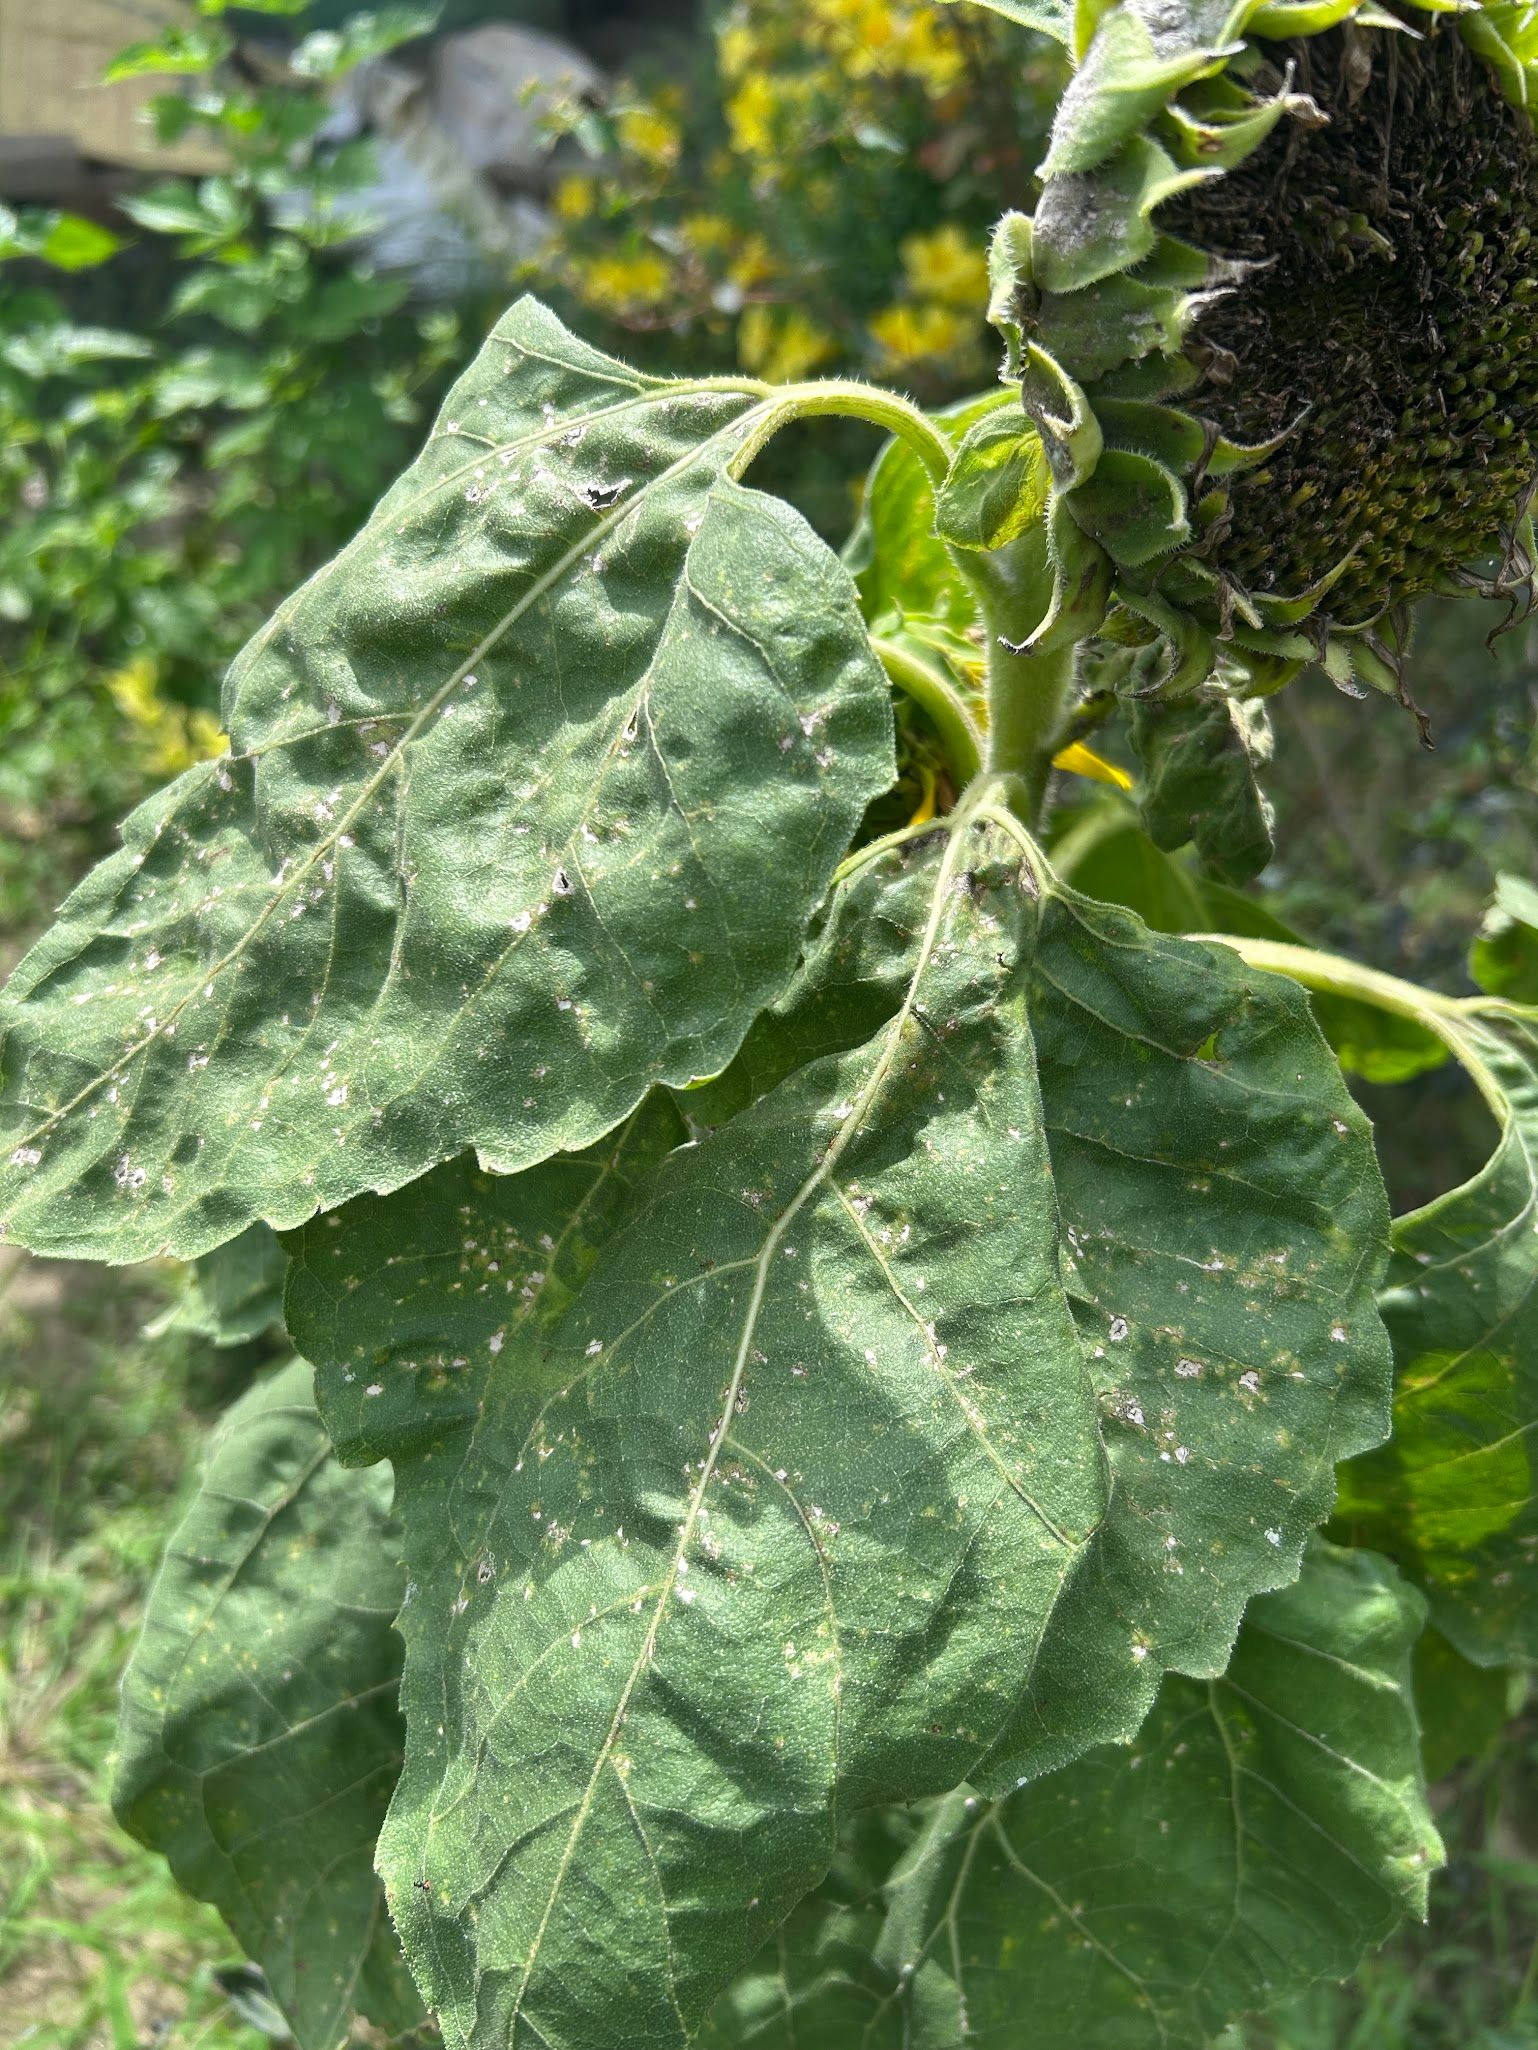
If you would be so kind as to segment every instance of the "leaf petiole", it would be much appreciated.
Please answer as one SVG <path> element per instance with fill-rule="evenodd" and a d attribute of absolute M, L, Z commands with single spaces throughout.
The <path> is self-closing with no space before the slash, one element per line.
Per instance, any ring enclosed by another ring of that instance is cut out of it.
<path fill-rule="evenodd" d="M 1228 934 L 1191 934 L 1191 938 L 1232 948 L 1251 966 L 1288 976 L 1305 988 L 1360 1001 L 1414 1022 L 1441 1040 L 1468 1074 L 1501 1124 L 1510 1116 L 1509 1095 L 1482 1056 L 1475 1036 L 1465 1029 L 1462 1021 L 1505 1008 L 1484 998 L 1453 999 L 1356 962 L 1297 945 Z"/>

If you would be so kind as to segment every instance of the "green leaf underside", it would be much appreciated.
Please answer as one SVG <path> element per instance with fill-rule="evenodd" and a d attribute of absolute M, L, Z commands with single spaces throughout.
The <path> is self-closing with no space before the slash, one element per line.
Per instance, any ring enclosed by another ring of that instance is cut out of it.
<path fill-rule="evenodd" d="M 184 1329 L 208 1338 L 217 1346 L 228 1347 L 250 1342 L 269 1331 L 281 1331 L 286 1259 L 269 1226 L 256 1223 L 235 1238 L 196 1259 L 187 1270 L 185 1295 L 160 1328 Z"/>
<path fill-rule="evenodd" d="M 329 2050 L 347 2040 L 355 2011 L 391 2035 L 425 2019 L 388 1919 L 373 1865 L 374 1843 L 400 1766 L 403 1731 L 397 1705 L 401 1646 L 390 1626 L 404 1586 L 388 1469 L 348 1474 L 338 1465 L 312 1402 L 310 1367 L 297 1359 L 253 1388 L 228 1413 L 215 1435 L 199 1491 L 168 1549 L 124 1683 L 114 1807 L 125 1828 L 166 1857 L 184 1889 L 217 1907 L 266 1978 L 302 2050 Z"/>
<path fill-rule="evenodd" d="M 352 544 L 287 603 L 232 667 L 224 707 L 235 753 L 191 772 L 131 816 L 123 850 L 90 876 L 16 973 L 5 1009 L 0 1214 L 6 1232 L 45 1251 L 125 1259 L 167 1249 L 190 1257 L 260 1219 L 287 1227 L 362 1190 L 391 1188 L 471 1144 L 503 1172 L 588 1143 L 626 1116 L 651 1084 L 717 1071 L 793 969 L 800 938 L 865 807 L 893 776 L 890 704 L 844 569 L 789 507 L 732 481 L 730 463 L 777 403 L 743 388 L 657 382 L 585 347 L 528 299 L 506 315 L 451 396 L 427 446 Z"/>
<path fill-rule="evenodd" d="M 1015 24 L 1041 33 L 1066 46 L 1071 38 L 1072 9 L 1067 0 L 974 0 L 992 12 Z M 963 4 L 972 4 L 972 0 L 963 0 Z"/>
<path fill-rule="evenodd" d="M 1271 813 L 1256 779 L 1256 761 L 1269 746 L 1269 735 L 1255 730 L 1265 716 L 1259 709 L 1224 697 L 1178 699 L 1167 702 L 1134 702 L 1130 730 L 1146 776 L 1139 807 L 1154 844 L 1167 851 L 1193 842 L 1204 869 L 1230 886 L 1249 882 L 1267 866 L 1273 852 Z"/>
<path fill-rule="evenodd" d="M 724 1984 L 829 1865 L 839 1819 L 866 1805 L 933 1794 L 979 1773 L 996 1786 L 1136 1727 L 1168 1665 L 1220 1670 L 1247 1597 L 1292 1578 L 1307 1530 L 1329 1511 L 1332 1459 L 1382 1435 L 1386 1356 L 1372 1304 L 1383 1208 L 1368 1141 L 1293 984 L 1248 972 L 1227 952 L 1166 941 L 1055 889 L 1003 817 L 982 812 L 858 871 L 814 942 L 800 990 L 744 1051 L 766 1096 L 655 1166 L 680 1129 L 664 1097 L 606 1147 L 499 1182 L 456 1163 L 389 1199 L 366 1198 L 294 1235 L 288 1314 L 344 1457 L 394 1459 L 407 1549 L 407 1764 L 379 1854 L 407 1952 L 452 2045 L 682 2044 Z"/>
<path fill-rule="evenodd" d="M 1487 1014 L 1465 1013 L 1459 1029 L 1507 1104 L 1498 1143 L 1485 1168 L 1468 1183 L 1397 1222 L 1383 1313 L 1395 1349 L 1394 1439 L 1343 1472 L 1341 1513 L 1346 1525 L 1393 1553 L 1428 1592 L 1438 1626 L 1463 1655 L 1485 1665 L 1538 1660 L 1538 1096 L 1538 1012 L 1492 1005 Z"/>
<path fill-rule="evenodd" d="M 847 1850 L 832 1893 L 809 1900 L 772 1953 L 724 2001 L 703 2041 L 712 2050 L 1018 2050 L 1195 2050 L 1236 2014 L 1280 2000 L 1321 1978 L 1343 1976 L 1408 1913 L 1424 1913 L 1428 1874 L 1441 1854 L 1421 1782 L 1408 1662 L 1424 1606 L 1384 1560 L 1314 1543 L 1299 1583 L 1251 1606 L 1226 1676 L 1206 1684 L 1172 1677 L 1132 1746 L 1109 1746 L 997 1803 L 960 1792 L 933 1808 L 916 1842 L 882 1873 L 883 1844 L 871 1828 Z"/>

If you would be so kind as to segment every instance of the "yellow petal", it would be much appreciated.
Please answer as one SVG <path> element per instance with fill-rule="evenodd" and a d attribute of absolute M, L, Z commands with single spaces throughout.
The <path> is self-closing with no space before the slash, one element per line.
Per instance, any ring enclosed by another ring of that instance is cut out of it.
<path fill-rule="evenodd" d="M 1124 791 L 1129 791 L 1133 788 L 1132 780 L 1123 770 L 1080 743 L 1074 743 L 1059 752 L 1053 759 L 1055 768 L 1109 784 Z"/>

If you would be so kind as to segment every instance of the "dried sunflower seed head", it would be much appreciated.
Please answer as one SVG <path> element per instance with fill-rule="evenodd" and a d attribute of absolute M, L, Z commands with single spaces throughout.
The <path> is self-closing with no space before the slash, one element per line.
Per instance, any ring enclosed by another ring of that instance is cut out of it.
<path fill-rule="evenodd" d="M 1527 98 L 1538 93 L 1538 7 L 1401 0 L 1396 13 L 1372 0 L 1081 0 L 1074 28 L 1078 69 L 1061 99 L 1035 216 L 1008 215 L 995 237 L 993 314 L 1051 465 L 1048 523 L 1057 589 L 1039 638 L 1085 630 L 1085 595 L 1112 639 L 1165 642 L 1164 691 L 1190 689 L 1217 670 L 1234 686 L 1263 693 L 1316 659 L 1341 683 L 1402 691 L 1397 665 L 1410 600 L 1460 583 L 1529 602 L 1534 553 L 1528 513 L 1538 464 L 1538 153 Z"/>

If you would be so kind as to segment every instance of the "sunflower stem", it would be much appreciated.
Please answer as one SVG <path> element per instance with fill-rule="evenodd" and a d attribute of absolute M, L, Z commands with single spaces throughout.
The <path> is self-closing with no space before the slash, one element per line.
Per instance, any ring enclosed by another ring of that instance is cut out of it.
<path fill-rule="evenodd" d="M 976 558 L 988 571 L 978 584 L 987 634 L 988 772 L 1019 778 L 1023 821 L 1034 829 L 1040 822 L 1055 751 L 1060 743 L 1074 674 L 1074 648 L 1071 644 L 1041 651 L 1017 652 L 1019 644 L 1028 640 L 1046 614 L 1051 601 L 1051 573 L 1023 573 L 1019 556 L 1011 563 L 1005 550 L 994 556 Z"/>

